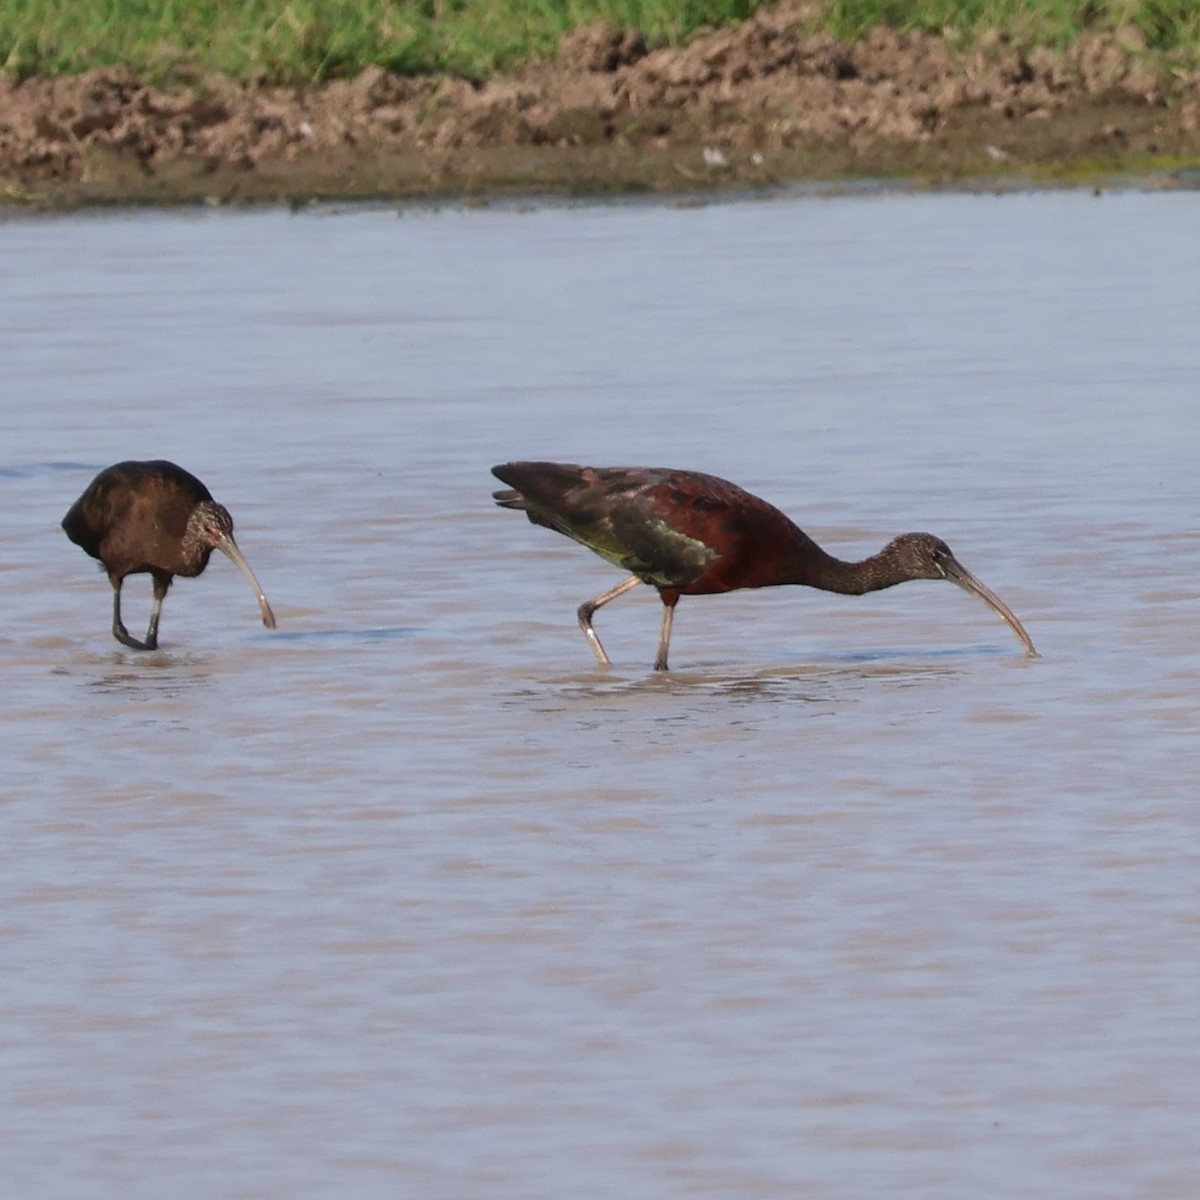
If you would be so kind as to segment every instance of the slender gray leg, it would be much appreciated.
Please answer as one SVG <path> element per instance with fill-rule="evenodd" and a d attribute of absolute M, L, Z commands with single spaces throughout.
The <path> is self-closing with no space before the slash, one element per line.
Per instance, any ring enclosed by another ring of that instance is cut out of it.
<path fill-rule="evenodd" d="M 112 584 L 114 591 L 113 618 L 112 634 L 117 640 L 131 649 L 140 650 L 154 649 L 154 647 L 138 641 L 130 636 L 121 619 L 120 602 L 122 580 L 114 580 Z"/>
<path fill-rule="evenodd" d="M 664 607 L 658 651 L 654 665 L 656 671 L 668 671 L 668 648 L 672 628 L 674 609 L 674 604 L 668 604 L 664 603 Z"/>
<path fill-rule="evenodd" d="M 170 578 L 163 579 L 155 575 L 153 585 L 153 600 L 148 629 L 145 645 L 147 649 L 157 649 L 157 640 L 158 628 L 162 605 L 170 585 Z"/>
<path fill-rule="evenodd" d="M 582 604 L 578 610 L 579 623 L 601 666 L 610 666 L 611 662 L 592 626 L 592 617 L 598 609 L 642 582 L 638 576 L 634 575 L 612 588 L 593 600 Z"/>

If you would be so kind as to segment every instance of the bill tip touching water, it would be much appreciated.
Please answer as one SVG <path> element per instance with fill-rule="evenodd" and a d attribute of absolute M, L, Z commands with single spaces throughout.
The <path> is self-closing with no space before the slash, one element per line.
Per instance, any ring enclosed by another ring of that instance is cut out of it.
<path fill-rule="evenodd" d="M 674 610 L 681 596 L 718 594 L 741 589 L 796 584 L 836 593 L 859 595 L 915 580 L 947 580 L 981 599 L 1008 623 L 1029 657 L 1040 657 L 1026 630 L 1008 606 L 960 563 L 943 540 L 927 533 L 908 533 L 893 539 L 879 553 L 857 562 L 842 561 L 826 552 L 777 508 L 725 479 L 697 472 L 662 468 L 599 468 L 552 462 L 511 462 L 495 466 L 492 473 L 509 487 L 492 495 L 499 506 L 525 512 L 531 522 L 559 532 L 631 574 L 626 580 L 578 608 L 579 624 L 601 666 L 611 663 L 591 623 L 596 610 L 642 582 L 658 589 L 664 607 L 655 670 L 666 670 Z"/>
<path fill-rule="evenodd" d="M 164 460 L 119 462 L 98 473 L 64 517 L 61 524 L 69 539 L 102 564 L 113 589 L 113 637 L 133 650 L 156 650 L 162 604 L 174 576 L 196 577 L 204 571 L 214 548 L 229 557 L 249 581 L 259 605 L 262 622 L 268 629 L 276 628 L 276 618 L 259 583 L 234 540 L 232 517 L 200 480 L 175 464 Z M 153 600 L 146 638 L 140 642 L 129 634 L 121 618 L 121 589 L 126 576 L 147 572 L 153 579 Z"/>

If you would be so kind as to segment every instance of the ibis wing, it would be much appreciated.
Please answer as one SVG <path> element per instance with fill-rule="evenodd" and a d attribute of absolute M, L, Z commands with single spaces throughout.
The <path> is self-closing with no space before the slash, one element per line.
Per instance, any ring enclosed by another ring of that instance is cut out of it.
<path fill-rule="evenodd" d="M 789 554 L 816 546 L 787 516 L 766 501 L 723 479 L 695 472 L 664 472 L 662 478 L 632 499 L 642 521 L 637 529 L 622 530 L 624 540 L 650 567 L 642 576 L 662 586 L 681 589 L 687 594 L 702 594 L 780 583 L 780 567 Z"/>
<path fill-rule="evenodd" d="M 737 519 L 736 500 L 744 494 L 736 486 L 710 476 L 659 468 L 597 468 L 555 463 L 509 463 L 493 468 L 493 473 L 513 490 L 494 493 L 498 505 L 523 510 L 532 522 L 555 530 L 592 550 L 595 554 L 655 585 L 668 588 L 693 584 L 721 555 L 706 537 L 719 523 Z"/>
<path fill-rule="evenodd" d="M 613 510 L 610 522 L 612 544 L 621 550 L 619 565 L 652 584 L 662 587 L 683 586 L 696 580 L 719 556 L 699 537 L 678 524 L 669 513 L 663 513 L 650 495 L 640 495 Z"/>
<path fill-rule="evenodd" d="M 61 522 L 68 537 L 92 556 L 104 560 L 110 571 L 146 570 L 156 561 L 154 549 L 164 539 L 180 539 L 186 530 L 187 520 L 196 504 L 213 499 L 203 482 L 173 463 L 164 460 L 120 462 L 98 473 Z"/>
<path fill-rule="evenodd" d="M 92 482 L 63 518 L 62 526 L 69 539 L 94 557 L 100 557 L 102 543 L 109 532 L 125 518 L 133 504 L 133 496 L 129 489 L 117 485 L 123 482 L 110 471 L 103 473 Z"/>

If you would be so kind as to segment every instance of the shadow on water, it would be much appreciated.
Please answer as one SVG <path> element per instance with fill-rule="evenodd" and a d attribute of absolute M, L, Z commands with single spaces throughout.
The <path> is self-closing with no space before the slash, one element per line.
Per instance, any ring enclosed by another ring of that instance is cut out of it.
<path fill-rule="evenodd" d="M 266 643 L 286 642 L 291 643 L 325 645 L 358 645 L 406 639 L 418 633 L 417 627 L 398 626 L 356 629 L 337 629 L 302 631 L 276 631 L 253 635 L 249 640 Z"/>
<path fill-rule="evenodd" d="M 533 699 L 539 708 L 561 708 L 581 703 L 609 706 L 646 701 L 719 699 L 736 703 L 790 703 L 823 705 L 851 698 L 865 684 L 908 688 L 956 678 L 967 673 L 963 658 L 998 658 L 999 651 L 972 649 L 965 651 L 915 651 L 893 650 L 861 651 L 814 663 L 778 665 L 741 672 L 676 669 L 668 673 L 615 677 L 608 671 L 542 679 L 513 691 L 511 701 L 523 705 Z"/>
<path fill-rule="evenodd" d="M 0 480 L 24 480 L 83 472 L 95 473 L 102 469 L 102 465 L 67 462 L 48 462 L 9 467 L 0 467 Z"/>
<path fill-rule="evenodd" d="M 982 645 L 974 644 L 957 647 L 915 648 L 910 647 L 890 648 L 877 648 L 842 652 L 828 656 L 823 662 L 851 666 L 868 665 L 879 666 L 883 674 L 890 664 L 903 663 L 905 671 L 911 667 L 915 659 L 933 665 L 966 659 L 995 659 L 1012 658 L 1016 661 L 1027 662 L 1032 661 L 1010 647 L 998 643 L 994 645 Z"/>
<path fill-rule="evenodd" d="M 196 688 L 212 686 L 213 680 L 213 664 L 209 658 L 192 654 L 178 654 L 160 650 L 140 657 L 135 662 L 117 653 L 109 659 L 98 659 L 83 663 L 75 670 L 61 668 L 61 674 L 86 673 L 90 676 L 82 681 L 82 687 L 88 694 L 119 695 L 123 698 L 141 702 L 154 702 L 192 694 Z"/>

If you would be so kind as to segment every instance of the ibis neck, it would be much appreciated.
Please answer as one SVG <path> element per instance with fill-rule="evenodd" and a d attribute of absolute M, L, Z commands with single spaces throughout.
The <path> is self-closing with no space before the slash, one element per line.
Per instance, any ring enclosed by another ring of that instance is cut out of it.
<path fill-rule="evenodd" d="M 909 577 L 900 571 L 900 565 L 890 553 L 888 548 L 862 560 L 851 562 L 841 560 L 818 548 L 818 554 L 807 553 L 795 564 L 796 568 L 788 581 L 813 587 L 829 592 L 848 595 L 860 595 L 894 586 Z"/>

